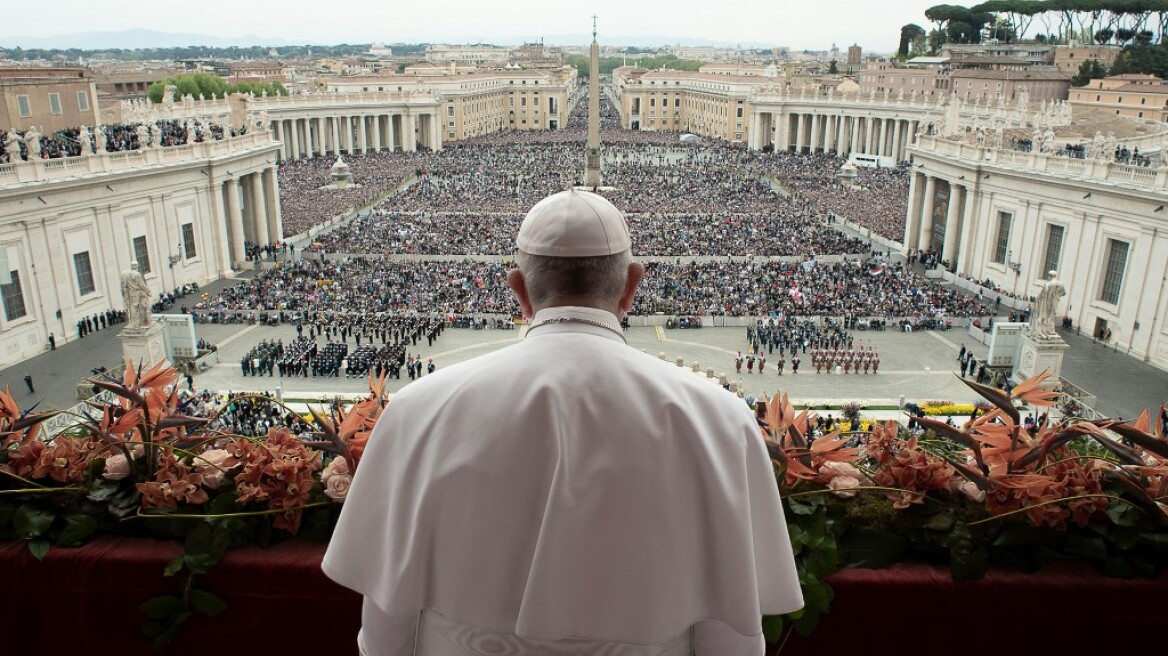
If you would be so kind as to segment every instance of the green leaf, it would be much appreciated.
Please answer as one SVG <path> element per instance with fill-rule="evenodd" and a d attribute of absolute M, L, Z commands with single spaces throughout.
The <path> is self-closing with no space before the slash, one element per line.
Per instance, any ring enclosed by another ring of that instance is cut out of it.
<path fill-rule="evenodd" d="M 202 553 L 204 554 L 185 554 L 183 557 L 185 565 L 195 574 L 202 574 L 207 572 L 215 566 L 219 561 L 219 559 L 210 554 Z"/>
<path fill-rule="evenodd" d="M 806 531 L 800 526 L 796 524 L 788 524 L 789 537 L 792 545 L 793 552 L 797 554 L 802 551 L 806 541 Z"/>
<path fill-rule="evenodd" d="M 171 642 L 180 629 L 182 624 L 193 614 L 188 611 L 184 611 L 176 616 L 166 627 L 164 631 L 153 640 L 151 647 L 156 650 L 165 646 Z"/>
<path fill-rule="evenodd" d="M 922 526 L 926 529 L 937 531 L 946 532 L 950 530 L 954 524 L 955 520 L 954 516 L 951 511 L 934 513 Z"/>
<path fill-rule="evenodd" d="M 823 577 L 836 571 L 839 569 L 838 560 L 838 549 L 836 540 L 833 538 L 828 538 L 823 541 L 821 545 L 810 553 L 807 558 L 807 568 L 810 572 L 818 577 Z"/>
<path fill-rule="evenodd" d="M 106 501 L 112 498 L 121 490 L 122 486 L 120 481 L 112 481 L 99 478 L 95 478 L 88 495 L 89 499 L 96 502 Z"/>
<path fill-rule="evenodd" d="M 1067 553 L 1091 560 L 1100 560 L 1108 557 L 1108 552 L 1106 543 L 1101 537 L 1093 536 L 1089 536 L 1076 532 L 1069 532 L 1066 537 L 1066 540 L 1064 548 Z"/>
<path fill-rule="evenodd" d="M 1135 573 L 1130 564 L 1122 557 L 1115 556 L 1105 559 L 1102 564 L 1102 573 L 1106 576 L 1116 578 L 1132 578 Z"/>
<path fill-rule="evenodd" d="M 42 508 L 30 503 L 25 503 L 18 508 L 13 519 L 15 529 L 20 539 L 29 540 L 43 535 L 49 528 L 56 517 L 56 512 L 50 509 Z"/>
<path fill-rule="evenodd" d="M 1144 533 L 1140 535 L 1139 542 L 1140 546 L 1148 548 L 1160 554 L 1168 555 L 1168 534 L 1162 533 Z"/>
<path fill-rule="evenodd" d="M 774 616 L 763 616 L 762 627 L 765 641 L 770 644 L 776 643 L 781 639 L 784 629 L 784 621 L 783 616 L 774 615 Z"/>
<path fill-rule="evenodd" d="M 183 567 L 185 563 L 185 555 L 180 555 L 168 562 L 164 569 L 164 576 L 168 577 L 173 576 L 179 572 Z"/>
<path fill-rule="evenodd" d="M 877 569 L 886 567 L 902 559 L 910 544 L 906 537 L 890 532 L 866 528 L 852 528 L 841 537 L 840 544 L 846 555 L 844 566 L 849 567 Z"/>
<path fill-rule="evenodd" d="M 93 516 L 77 514 L 65 517 L 65 527 L 60 534 L 57 539 L 59 545 L 67 547 L 77 546 L 81 544 L 96 531 L 98 524 L 97 520 Z"/>
<path fill-rule="evenodd" d="M 817 494 L 811 496 L 785 499 L 791 512 L 796 515 L 812 515 L 820 504 L 816 502 Z"/>
<path fill-rule="evenodd" d="M 993 546 L 1006 548 L 1013 547 L 1031 547 L 1038 546 L 1044 543 L 1044 536 L 1041 530 L 1029 524 L 1011 524 L 1004 527 L 1001 532 L 993 541 Z"/>
<path fill-rule="evenodd" d="M 208 508 L 207 513 L 213 515 L 235 513 L 243 510 L 243 506 L 237 503 L 237 493 L 233 490 L 225 490 L 221 488 L 220 493 L 213 498 Z"/>
<path fill-rule="evenodd" d="M 816 610 L 805 610 L 801 616 L 792 620 L 792 627 L 800 636 L 807 637 L 812 633 L 818 624 L 821 613 Z"/>
<path fill-rule="evenodd" d="M 181 598 L 173 595 L 166 595 L 152 598 L 138 606 L 138 609 L 151 619 L 156 620 L 162 620 L 178 613 L 185 609 L 185 604 Z"/>
<path fill-rule="evenodd" d="M 1134 526 L 1140 522 L 1141 514 L 1139 510 L 1130 504 L 1124 503 L 1113 503 L 1108 508 L 1107 513 L 1111 521 L 1118 526 Z"/>
<path fill-rule="evenodd" d="M 228 605 L 223 599 L 209 592 L 201 590 L 191 590 L 189 598 L 191 603 L 196 610 L 207 615 L 212 616 L 218 615 L 226 609 Z"/>
<path fill-rule="evenodd" d="M 50 549 L 51 545 L 50 541 L 47 538 L 39 537 L 28 542 L 28 548 L 31 554 L 39 561 L 43 559 Z"/>

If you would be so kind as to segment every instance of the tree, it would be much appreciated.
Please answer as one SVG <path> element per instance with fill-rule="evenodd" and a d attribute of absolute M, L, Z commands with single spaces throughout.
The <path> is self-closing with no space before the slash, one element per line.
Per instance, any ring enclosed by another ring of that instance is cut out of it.
<path fill-rule="evenodd" d="M 172 100 L 179 101 L 187 95 L 197 98 L 202 94 L 206 98 L 221 98 L 231 93 L 254 93 L 261 96 L 265 90 L 270 95 L 288 95 L 286 88 L 278 82 L 244 82 L 228 85 L 224 79 L 204 72 L 176 75 L 159 82 L 154 83 L 148 87 L 147 93 L 150 100 L 156 103 L 162 102 L 166 86 L 173 85 L 175 89 Z"/>
<path fill-rule="evenodd" d="M 838 74 L 839 72 L 837 61 L 833 59 L 830 63 L 828 71 L 829 74 Z"/>
<path fill-rule="evenodd" d="M 1105 28 L 1096 32 L 1093 35 L 1095 41 L 1100 44 L 1105 44 L 1111 41 L 1115 35 L 1115 31 L 1110 28 Z"/>
<path fill-rule="evenodd" d="M 907 24 L 901 27 L 900 41 L 898 50 L 898 54 L 902 56 L 907 57 L 912 50 L 912 46 L 917 39 L 926 35 L 926 31 L 918 25 L 914 24 Z"/>
<path fill-rule="evenodd" d="M 1092 80 L 1097 79 L 1101 79 L 1107 76 L 1107 69 L 1097 60 L 1092 59 L 1083 62 L 1080 66 L 1077 74 L 1071 78 L 1071 82 L 1072 86 L 1080 87 L 1085 86 Z"/>

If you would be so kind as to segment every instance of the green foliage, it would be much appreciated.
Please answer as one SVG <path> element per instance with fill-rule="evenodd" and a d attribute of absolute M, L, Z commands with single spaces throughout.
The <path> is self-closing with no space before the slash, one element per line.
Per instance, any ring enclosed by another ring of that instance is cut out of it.
<path fill-rule="evenodd" d="M 1108 73 L 1114 75 L 1137 73 L 1155 75 L 1162 78 L 1168 78 L 1168 44 L 1163 42 L 1156 44 L 1134 44 L 1126 47 Z"/>
<path fill-rule="evenodd" d="M 916 42 L 927 34 L 925 30 L 918 25 L 914 24 L 907 24 L 902 26 L 899 45 L 897 54 L 903 57 L 907 57 L 912 50 L 913 46 Z"/>
<path fill-rule="evenodd" d="M 673 55 L 658 55 L 660 56 L 617 57 L 601 57 L 599 61 L 600 74 L 605 75 L 610 75 L 614 69 L 625 64 L 631 65 L 635 63 L 641 67 L 651 70 L 659 69 L 663 67 L 670 70 L 697 71 L 704 62 L 697 60 L 689 60 L 681 59 Z M 580 55 L 570 55 L 565 58 L 565 64 L 576 67 L 580 77 L 589 77 L 590 61 L 588 56 Z"/>
<path fill-rule="evenodd" d="M 166 86 L 171 85 L 176 87 L 172 100 L 179 101 L 187 94 L 197 98 L 202 94 L 206 99 L 221 98 L 232 93 L 254 93 L 258 96 L 266 90 L 269 95 L 287 95 L 287 90 L 282 84 L 275 82 L 242 82 L 229 85 L 223 78 L 203 72 L 191 74 L 176 75 L 150 85 L 147 93 L 151 101 L 157 103 L 162 101 Z"/>
<path fill-rule="evenodd" d="M 1071 82 L 1072 86 L 1080 87 L 1088 84 L 1091 80 L 1103 78 L 1107 76 L 1107 69 L 1097 60 L 1087 60 L 1082 63 L 1077 74 L 1071 78 Z"/>

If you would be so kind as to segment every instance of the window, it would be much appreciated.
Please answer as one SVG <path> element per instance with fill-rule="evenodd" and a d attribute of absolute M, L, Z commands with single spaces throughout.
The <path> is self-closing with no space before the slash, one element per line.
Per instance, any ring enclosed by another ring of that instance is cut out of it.
<path fill-rule="evenodd" d="M 55 115 L 62 113 L 60 97 L 60 93 L 49 93 L 48 95 L 50 107 L 50 112 Z"/>
<path fill-rule="evenodd" d="M 744 108 L 742 107 L 738 107 L 737 110 L 736 117 L 739 118 L 743 118 L 744 116 L 743 111 L 744 113 Z"/>
<path fill-rule="evenodd" d="M 79 111 L 89 111 L 89 102 L 87 92 L 80 91 L 76 93 L 77 98 L 77 102 Z"/>
<path fill-rule="evenodd" d="M 995 251 L 993 259 L 994 263 L 1004 264 L 1007 258 L 1010 230 L 1012 221 L 1012 215 L 1007 212 L 999 212 L 999 220 Z"/>
<path fill-rule="evenodd" d="M 134 258 L 139 263 L 139 271 L 144 275 L 150 272 L 151 268 L 149 259 L 149 255 L 145 236 L 139 236 L 132 239 L 132 247 Z"/>
<path fill-rule="evenodd" d="M 90 259 L 88 251 L 73 254 L 76 279 L 77 277 L 78 290 L 80 295 L 86 295 L 95 292 L 96 289 Z"/>
<path fill-rule="evenodd" d="M 186 223 L 182 225 L 182 235 L 185 258 L 188 259 L 195 258 L 197 253 L 193 223 Z"/>
<path fill-rule="evenodd" d="M 451 105 L 447 107 L 448 113 L 448 117 L 453 117 L 455 114 L 455 109 L 453 105 Z"/>
<path fill-rule="evenodd" d="M 6 284 L 0 284 L 0 296 L 2 300 L 6 320 L 11 321 L 26 316 L 26 310 L 20 278 L 19 271 L 14 270 L 10 272 L 11 278 L 10 282 Z"/>
<path fill-rule="evenodd" d="M 1042 279 L 1049 279 L 1049 272 L 1058 270 L 1061 257 L 1061 251 L 1063 243 L 1065 231 L 1065 227 L 1058 225 L 1049 225 L 1047 233 L 1047 243 L 1044 264 L 1041 274 Z"/>
<path fill-rule="evenodd" d="M 18 112 L 21 117 L 30 117 L 32 113 L 29 97 L 28 95 L 17 95 Z"/>
<path fill-rule="evenodd" d="M 681 99 L 679 98 L 675 98 L 675 107 L 680 107 L 681 105 Z"/>
<path fill-rule="evenodd" d="M 1117 304 L 1119 300 L 1125 271 L 1129 247 L 1129 243 L 1109 238 L 1107 261 L 1104 279 L 1099 299 L 1108 303 Z"/>

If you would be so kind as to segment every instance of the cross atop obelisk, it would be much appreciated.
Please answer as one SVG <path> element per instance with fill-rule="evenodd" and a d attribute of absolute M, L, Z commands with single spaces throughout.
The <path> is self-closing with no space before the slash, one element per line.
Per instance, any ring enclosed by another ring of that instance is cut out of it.
<path fill-rule="evenodd" d="M 600 109 L 599 64 L 599 46 L 597 40 L 596 17 L 594 14 L 593 39 L 590 52 L 589 106 L 587 142 L 586 149 L 586 168 L 584 180 L 584 186 L 595 189 L 601 187 L 601 166 L 599 116 Z"/>

